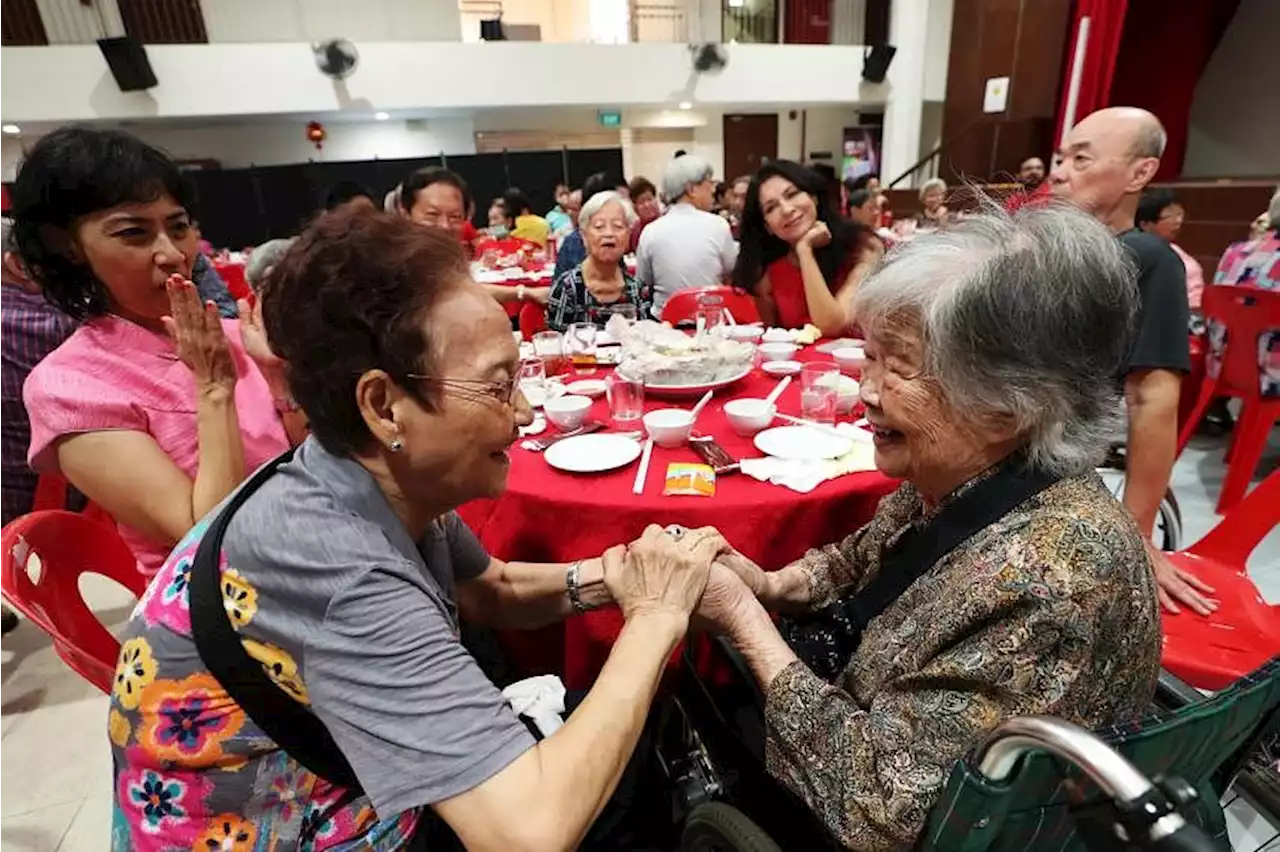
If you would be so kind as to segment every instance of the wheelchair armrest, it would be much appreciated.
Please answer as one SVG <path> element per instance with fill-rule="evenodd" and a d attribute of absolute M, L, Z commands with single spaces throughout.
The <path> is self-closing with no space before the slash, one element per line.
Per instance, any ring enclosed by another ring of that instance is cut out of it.
<path fill-rule="evenodd" d="M 1161 709 L 1174 710 L 1203 701 L 1205 697 L 1200 691 L 1183 681 L 1165 669 L 1160 670 L 1154 701 Z"/>

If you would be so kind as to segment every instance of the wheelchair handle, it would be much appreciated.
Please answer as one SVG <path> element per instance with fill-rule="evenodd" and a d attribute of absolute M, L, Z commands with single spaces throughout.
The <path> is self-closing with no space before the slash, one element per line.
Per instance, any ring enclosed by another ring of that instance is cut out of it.
<path fill-rule="evenodd" d="M 1031 750 L 1042 750 L 1073 763 L 1085 772 L 1109 797 L 1123 802 L 1137 799 L 1149 793 L 1154 785 L 1127 760 L 1085 729 L 1060 719 L 1046 716 L 1014 717 L 997 726 L 978 748 L 976 754 L 979 771 L 989 780 L 996 783 L 1007 781 L 1019 759 Z"/>

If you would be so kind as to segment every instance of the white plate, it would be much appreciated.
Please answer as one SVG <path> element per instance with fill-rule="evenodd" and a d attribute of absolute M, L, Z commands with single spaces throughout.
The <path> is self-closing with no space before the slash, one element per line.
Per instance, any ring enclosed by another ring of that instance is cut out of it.
<path fill-rule="evenodd" d="M 728 378 L 714 382 L 692 385 L 668 385 L 645 383 L 645 393 L 660 398 L 678 398 L 700 396 L 707 391 L 726 387 L 743 379 L 751 372 L 751 366 L 747 365 L 738 373 Z"/>
<path fill-rule="evenodd" d="M 544 456 L 550 466 L 563 471 L 578 473 L 604 472 L 628 465 L 642 454 L 640 443 L 634 439 L 615 434 L 588 434 L 562 440 L 553 445 L 545 451 Z"/>
<path fill-rule="evenodd" d="M 605 381 L 596 379 L 587 379 L 572 382 L 565 386 L 566 391 L 572 395 L 583 396 L 595 399 L 605 394 L 607 386 Z"/>
<path fill-rule="evenodd" d="M 802 369 L 802 363 L 794 360 L 778 361 L 766 362 L 761 365 L 761 369 L 769 375 L 777 377 L 798 375 Z"/>
<path fill-rule="evenodd" d="M 827 432 L 805 426 L 788 426 L 769 429 L 757 434 L 754 439 L 755 446 L 761 451 L 776 458 L 791 460 L 824 460 L 838 458 L 851 450 L 854 444 L 853 439 L 841 438 Z"/>

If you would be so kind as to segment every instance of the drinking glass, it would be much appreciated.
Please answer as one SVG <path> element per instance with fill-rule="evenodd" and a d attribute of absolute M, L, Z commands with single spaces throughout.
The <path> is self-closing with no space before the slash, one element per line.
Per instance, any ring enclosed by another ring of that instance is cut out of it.
<path fill-rule="evenodd" d="M 546 374 L 546 365 L 540 358 L 522 360 L 519 366 L 518 383 L 520 389 L 527 399 L 532 401 L 536 398 L 545 396 Z"/>
<path fill-rule="evenodd" d="M 626 321 L 628 325 L 633 324 L 638 320 L 637 306 L 629 303 L 617 304 L 605 307 L 606 315 L 606 320 L 615 316 L 620 317 Z"/>
<path fill-rule="evenodd" d="M 725 334 L 728 324 L 726 312 L 721 299 L 715 296 L 714 301 L 710 300 L 704 301 L 699 299 L 699 304 L 695 312 L 695 321 L 698 334 L 719 335 Z"/>
<path fill-rule="evenodd" d="M 564 374 L 568 369 L 568 364 L 564 349 L 564 340 L 560 332 L 547 330 L 534 334 L 532 341 L 535 355 L 544 363 L 545 376 L 552 377 Z"/>
<path fill-rule="evenodd" d="M 597 328 L 593 322 L 572 323 L 567 330 L 565 340 L 566 353 L 572 363 L 574 373 L 578 375 L 594 375 L 596 366 L 596 340 Z"/>
<path fill-rule="evenodd" d="M 839 368 L 834 364 L 828 363 L 806 364 L 801 370 L 801 401 L 802 417 L 819 423 L 834 424 L 838 400 Z"/>
<path fill-rule="evenodd" d="M 642 380 L 632 379 L 616 371 L 606 379 L 606 391 L 608 402 L 613 419 L 619 426 L 639 422 L 643 416 L 644 398 L 644 384 Z"/>

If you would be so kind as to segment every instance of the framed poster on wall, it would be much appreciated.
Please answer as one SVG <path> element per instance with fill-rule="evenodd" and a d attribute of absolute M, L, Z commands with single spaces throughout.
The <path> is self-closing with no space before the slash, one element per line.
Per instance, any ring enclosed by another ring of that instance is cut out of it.
<path fill-rule="evenodd" d="M 841 154 L 840 175 L 842 180 L 855 180 L 866 175 L 879 173 L 881 151 L 882 125 L 860 125 L 844 128 Z"/>

